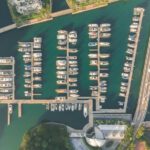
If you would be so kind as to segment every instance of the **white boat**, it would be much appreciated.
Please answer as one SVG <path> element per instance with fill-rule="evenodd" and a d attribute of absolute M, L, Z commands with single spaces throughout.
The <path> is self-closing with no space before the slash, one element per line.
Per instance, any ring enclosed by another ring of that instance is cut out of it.
<path fill-rule="evenodd" d="M 125 97 L 127 95 L 124 93 L 120 92 L 119 95 L 121 97 Z"/>
<path fill-rule="evenodd" d="M 102 23 L 104 24 L 100 24 L 100 27 L 104 28 L 105 27 L 111 27 L 111 24 L 109 23 Z"/>
<path fill-rule="evenodd" d="M 124 72 L 130 72 L 131 70 L 131 68 L 129 67 L 123 67 Z"/>
<path fill-rule="evenodd" d="M 127 73 L 123 73 L 121 74 L 123 79 L 129 79 L 129 74 Z"/>
<path fill-rule="evenodd" d="M 135 44 L 134 43 L 130 44 L 129 42 L 128 47 L 131 48 L 135 48 Z"/>
<path fill-rule="evenodd" d="M 111 37 L 111 33 L 100 33 L 100 38 L 110 38 Z"/>
<path fill-rule="evenodd" d="M 74 97 L 75 98 L 79 97 L 79 95 L 74 93 L 75 94 L 71 93 L 70 96 L 70 97 Z"/>
<path fill-rule="evenodd" d="M 31 43 L 27 42 L 18 42 L 19 47 L 31 47 Z"/>
<path fill-rule="evenodd" d="M 121 85 L 124 86 L 128 86 L 128 83 L 125 82 L 121 82 Z"/>
<path fill-rule="evenodd" d="M 69 86 L 72 87 L 77 87 L 77 83 L 69 83 Z"/>
<path fill-rule="evenodd" d="M 98 61 L 96 60 L 90 60 L 90 65 L 93 66 L 97 66 L 98 65 Z"/>
<path fill-rule="evenodd" d="M 132 63 L 128 62 L 125 62 L 124 65 L 126 67 L 132 67 Z"/>
<path fill-rule="evenodd" d="M 98 44 L 102 47 L 109 47 L 110 45 L 110 43 L 108 42 L 101 42 Z"/>
<path fill-rule="evenodd" d="M 76 60 L 77 58 L 77 56 L 69 56 L 69 59 Z"/>
<path fill-rule="evenodd" d="M 61 107 L 63 112 L 65 108 L 64 109 L 64 104 L 62 102 Z"/>
<path fill-rule="evenodd" d="M 72 94 L 77 93 L 78 93 L 78 90 L 74 89 L 68 91 Z"/>
<path fill-rule="evenodd" d="M 66 68 L 66 66 L 57 66 L 56 69 L 59 70 L 65 70 Z"/>
<path fill-rule="evenodd" d="M 67 44 L 67 40 L 58 40 L 58 45 L 63 46 L 65 46 Z"/>
<path fill-rule="evenodd" d="M 129 48 L 128 48 L 126 52 L 127 54 L 131 54 L 131 56 L 134 52 L 134 50 Z"/>
<path fill-rule="evenodd" d="M 1 88 L 0 91 L 2 93 L 12 93 L 12 89 L 11 88 L 7 88 L 5 89 Z"/>
<path fill-rule="evenodd" d="M 27 88 L 31 88 L 31 84 L 25 84 L 24 87 Z"/>
<path fill-rule="evenodd" d="M 66 34 L 58 34 L 57 37 L 58 40 L 66 40 L 67 38 Z"/>
<path fill-rule="evenodd" d="M 91 71 L 90 70 L 89 75 L 98 75 L 98 72 L 96 71 Z"/>
<path fill-rule="evenodd" d="M 132 61 L 133 59 L 133 57 L 130 57 L 126 56 L 126 60 Z"/>
<path fill-rule="evenodd" d="M 57 60 L 56 63 L 57 66 L 66 66 L 66 60 Z"/>
<path fill-rule="evenodd" d="M 109 58 L 110 56 L 110 54 L 100 54 L 100 58 Z"/>
<path fill-rule="evenodd" d="M 109 77 L 109 74 L 107 73 L 100 73 L 100 77 L 104 78 Z"/>
<path fill-rule="evenodd" d="M 83 113 L 84 117 L 86 118 L 88 115 L 88 104 L 84 104 Z"/>
<path fill-rule="evenodd" d="M 33 80 L 36 81 L 41 81 L 43 79 L 40 77 L 34 77 Z"/>
<path fill-rule="evenodd" d="M 98 25 L 99 24 L 89 24 L 88 27 L 96 27 L 97 29 Z"/>
<path fill-rule="evenodd" d="M 57 78 L 60 79 L 66 79 L 67 77 L 67 75 L 57 75 Z"/>
<path fill-rule="evenodd" d="M 58 96 L 54 98 L 57 100 L 62 100 L 60 101 L 66 100 L 66 97 L 64 96 Z"/>
<path fill-rule="evenodd" d="M 12 83 L 0 83 L 0 87 L 7 88 L 12 87 Z"/>
<path fill-rule="evenodd" d="M 65 80 L 57 80 L 57 84 L 59 85 L 63 85 L 67 84 Z"/>
<path fill-rule="evenodd" d="M 3 82 L 8 82 L 13 81 L 13 78 L 6 77 L 8 78 L 4 77 L 2 78 L 0 78 L 0 81 Z"/>
<path fill-rule="evenodd" d="M 79 51 L 76 49 L 69 49 L 69 53 L 77 53 Z"/>
<path fill-rule="evenodd" d="M 69 71 L 69 75 L 78 75 L 78 71 Z"/>
<path fill-rule="evenodd" d="M 75 107 L 74 109 L 74 104 L 71 105 L 71 110 L 74 111 Z"/>
<path fill-rule="evenodd" d="M 96 86 L 90 86 L 90 90 L 97 90 L 99 88 Z"/>
<path fill-rule="evenodd" d="M 98 45 L 98 43 L 96 42 L 89 42 L 88 45 L 90 47 L 94 47 Z"/>
<path fill-rule="evenodd" d="M 87 33 L 89 34 L 89 38 L 94 39 L 98 37 L 98 33 L 96 32 L 90 31 L 92 32 Z"/>
<path fill-rule="evenodd" d="M 43 86 L 40 84 L 34 84 L 33 87 L 36 88 L 41 88 Z"/>
<path fill-rule="evenodd" d="M 77 82 L 77 78 L 69 78 L 69 82 Z"/>
<path fill-rule="evenodd" d="M 109 64 L 109 62 L 107 61 L 100 61 L 100 65 L 103 66 L 108 66 Z"/>
<path fill-rule="evenodd" d="M 96 54 L 88 54 L 89 58 L 98 58 L 98 55 Z"/>
<path fill-rule="evenodd" d="M 98 76 L 90 76 L 89 79 L 92 80 L 98 80 Z"/>
<path fill-rule="evenodd" d="M 67 89 L 56 89 L 56 92 L 59 93 L 67 93 Z"/>
<path fill-rule="evenodd" d="M 70 66 L 72 64 L 76 64 L 79 63 L 75 60 L 70 60 L 69 62 Z"/>
<path fill-rule="evenodd" d="M 69 71 L 78 71 L 80 69 L 76 68 L 69 68 Z"/>
<path fill-rule="evenodd" d="M 100 27 L 100 32 L 110 32 L 111 30 L 111 28 L 109 27 Z"/>
<path fill-rule="evenodd" d="M 76 31 L 73 31 L 69 32 L 69 36 L 68 34 L 69 38 L 77 38 L 77 32 Z"/>
<path fill-rule="evenodd" d="M 49 104 L 46 104 L 46 110 L 49 110 L 50 106 L 49 108 Z"/>
<path fill-rule="evenodd" d="M 81 111 L 82 109 L 82 104 L 80 102 L 78 105 L 78 110 Z"/>
<path fill-rule="evenodd" d="M 13 112 L 13 108 L 11 104 L 8 104 L 8 110 L 9 114 L 12 114 Z"/>
<path fill-rule="evenodd" d="M 56 74 L 59 75 L 66 75 L 67 72 L 65 71 L 57 71 Z"/>

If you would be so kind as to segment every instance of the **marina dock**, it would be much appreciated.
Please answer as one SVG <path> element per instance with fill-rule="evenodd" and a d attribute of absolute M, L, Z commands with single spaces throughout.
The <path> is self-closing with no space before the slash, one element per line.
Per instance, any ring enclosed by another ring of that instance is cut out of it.
<path fill-rule="evenodd" d="M 18 103 L 18 117 L 21 118 L 22 116 L 22 104 L 20 103 Z"/>
<path fill-rule="evenodd" d="M 82 105 L 87 104 L 88 108 L 87 106 L 88 111 L 87 111 L 89 118 L 89 122 L 86 127 L 85 130 L 88 130 L 86 129 L 93 126 L 93 112 L 92 114 L 93 108 L 93 104 L 92 100 L 85 100 L 87 101 L 82 100 L 78 101 L 80 100 L 60 100 L 46 99 L 48 100 L 43 99 L 35 100 L 37 99 L 33 100 L 26 100 L 20 99 L 22 100 L 2 100 L 1 99 L 0 104 L 7 104 L 8 106 L 7 124 L 10 125 L 11 121 L 11 115 L 13 112 L 13 105 L 16 104 L 18 105 L 18 117 L 21 118 L 22 116 L 22 108 L 24 104 L 39 104 L 43 105 L 58 104 L 84 104 Z M 48 108 L 47 111 L 49 111 Z"/>
<path fill-rule="evenodd" d="M 150 39 L 149 37 L 149 42 L 148 44 L 146 57 L 144 66 L 143 75 L 141 83 L 140 91 L 137 105 L 133 120 L 133 122 L 136 126 L 136 128 L 137 130 L 139 126 L 140 128 L 140 126 L 144 121 L 147 111 L 149 103 L 150 93 Z"/>
<path fill-rule="evenodd" d="M 140 15 L 139 23 L 137 31 L 137 33 L 135 41 L 134 51 L 132 64 L 131 69 L 131 73 L 130 71 L 129 77 L 128 86 L 125 98 L 124 109 L 124 111 L 126 111 L 129 97 L 131 85 L 132 80 L 133 76 L 133 72 L 136 58 L 136 55 L 138 47 L 139 39 L 141 30 L 142 24 L 144 13 L 144 9 L 142 8 L 136 8 L 133 10 L 138 9 L 139 9 Z"/>
<path fill-rule="evenodd" d="M 90 42 L 88 43 L 89 49 L 89 55 L 88 55 L 90 59 L 90 66 L 92 66 L 92 68 L 90 72 L 89 73 L 89 78 L 91 81 L 90 85 L 91 97 L 96 97 L 93 99 L 96 99 L 96 110 L 101 110 L 102 108 L 101 103 L 104 103 L 107 98 L 106 96 L 107 90 L 107 78 L 109 75 L 108 71 L 109 69 L 108 65 L 109 65 L 108 59 L 110 56 L 111 55 L 107 52 L 105 52 L 105 48 L 108 48 L 110 45 L 110 43 L 105 41 L 106 39 L 108 40 L 111 36 L 111 32 L 110 34 L 111 28 L 111 24 L 107 23 L 103 23 L 99 25 L 97 24 L 90 24 L 88 25 L 89 29 L 88 35 L 89 33 L 89 38 Z M 95 80 L 97 82 L 94 84 Z M 106 42 L 103 42 L 104 41 Z"/>
<path fill-rule="evenodd" d="M 10 115 L 9 108 L 7 109 L 7 125 L 10 125 L 11 122 L 11 114 Z M 9 106 L 8 106 L 9 107 Z"/>

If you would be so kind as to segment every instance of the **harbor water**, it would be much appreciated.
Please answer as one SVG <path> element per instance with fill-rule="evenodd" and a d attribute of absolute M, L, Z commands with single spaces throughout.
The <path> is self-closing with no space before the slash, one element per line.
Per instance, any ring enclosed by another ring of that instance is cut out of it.
<path fill-rule="evenodd" d="M 148 39 L 150 31 L 150 24 L 149 20 L 150 12 L 150 0 L 134 0 L 130 1 L 124 1 L 112 4 L 107 7 L 86 12 L 74 15 L 68 15 L 56 18 L 51 21 L 27 27 L 21 29 L 17 29 L 4 33 L 0 35 L 0 56 L 14 56 L 16 59 L 16 69 L 15 67 L 16 75 L 16 99 L 24 99 L 24 78 L 23 80 L 24 65 L 22 60 L 22 56 L 17 50 L 17 41 L 32 41 L 33 37 L 38 36 L 43 37 L 43 45 L 42 49 L 43 55 L 43 75 L 42 73 L 43 80 L 43 87 L 41 90 L 42 95 L 37 98 L 42 99 L 53 98 L 56 96 L 55 89 L 57 88 L 56 81 L 56 58 L 59 52 L 56 48 L 57 44 L 57 38 L 56 40 L 57 31 L 61 29 L 65 29 L 69 31 L 74 30 L 78 32 L 78 44 L 79 54 L 78 52 L 80 74 L 78 83 L 79 93 L 82 96 L 89 96 L 90 94 L 89 88 L 90 84 L 89 77 L 89 60 L 88 56 L 89 52 L 88 43 L 89 42 L 88 35 L 88 24 L 91 23 L 99 23 L 98 24 L 107 22 L 112 24 L 112 29 L 111 46 L 109 50 L 111 54 L 109 72 L 108 91 L 106 103 L 103 104 L 103 108 L 118 108 L 119 94 L 121 75 L 125 58 L 125 52 L 127 48 L 127 44 L 129 29 L 133 14 L 133 8 L 139 6 L 146 8 L 143 21 L 140 39 L 135 66 L 130 95 L 129 97 L 128 112 L 133 114 L 136 107 L 136 103 L 138 98 L 139 89 L 146 51 Z M 22 118 L 18 119 L 17 114 L 17 107 L 15 106 L 10 126 L 8 128 L 7 123 L 6 106 L 0 106 L 1 117 L 0 122 L 0 149 L 5 150 L 18 150 L 21 139 L 25 131 L 34 126 L 41 121 L 50 121 L 64 123 L 75 128 L 82 128 L 87 123 L 87 119 L 83 118 L 82 112 L 74 112 L 70 113 L 64 112 L 58 113 L 46 112 L 44 105 L 25 105 L 23 108 L 23 114 Z M 9 22 L 10 18 L 9 13 L 6 13 L 5 19 L 3 19 L 0 15 L 0 20 L 2 20 L 1 26 Z M 4 20 L 8 18 L 8 22 Z M 7 10 L 3 8 L 5 12 Z"/>

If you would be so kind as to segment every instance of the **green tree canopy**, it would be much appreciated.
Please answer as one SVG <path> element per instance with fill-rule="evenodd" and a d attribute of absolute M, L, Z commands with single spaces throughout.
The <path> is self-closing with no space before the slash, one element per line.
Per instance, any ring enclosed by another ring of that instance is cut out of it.
<path fill-rule="evenodd" d="M 41 124 L 34 128 L 29 130 L 23 137 L 23 138 L 22 142 L 20 146 L 20 150 L 72 150 L 71 143 L 70 145 L 69 139 L 69 135 L 68 135 L 66 127 L 61 125 L 49 124 Z"/>

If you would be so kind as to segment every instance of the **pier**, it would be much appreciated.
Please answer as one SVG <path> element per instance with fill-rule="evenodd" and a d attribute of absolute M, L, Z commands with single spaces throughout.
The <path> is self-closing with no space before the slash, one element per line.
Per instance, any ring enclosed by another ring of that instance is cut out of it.
<path fill-rule="evenodd" d="M 31 100 L 35 99 L 34 98 L 34 94 L 33 81 L 34 83 L 33 78 L 33 43 L 31 43 Z"/>
<path fill-rule="evenodd" d="M 0 33 L 3 33 L 14 29 L 17 28 L 16 24 L 13 24 L 0 28 Z"/>
<path fill-rule="evenodd" d="M 11 115 L 9 111 L 9 104 L 7 104 L 7 125 L 10 125 L 11 121 Z"/>
<path fill-rule="evenodd" d="M 97 80 L 98 84 L 98 97 L 96 101 L 96 110 L 99 110 L 100 100 L 100 93 L 101 95 L 100 91 L 101 93 L 100 89 L 101 91 L 100 86 L 100 29 L 98 26 L 98 46 L 97 51 L 98 55 L 97 59 L 98 63 L 97 70 L 98 68 L 98 82 Z"/>
<path fill-rule="evenodd" d="M 137 105 L 133 120 L 133 122 L 136 126 L 138 130 L 138 128 L 143 122 L 145 118 L 147 111 L 149 102 L 150 94 L 150 39 L 149 37 L 149 42 L 148 44 L 146 57 L 145 62 L 143 73 L 143 75 L 141 83 L 139 96 Z"/>
<path fill-rule="evenodd" d="M 18 103 L 18 116 L 19 118 L 22 117 L 22 104 L 20 103 Z"/>
<path fill-rule="evenodd" d="M 133 50 L 134 51 L 132 64 L 131 69 L 131 71 L 129 77 L 128 85 L 127 92 L 125 97 L 124 110 L 125 111 L 126 111 L 129 97 L 131 85 L 132 80 L 133 76 L 133 72 L 135 63 L 136 55 L 138 47 L 138 45 L 140 34 L 142 23 L 143 18 L 144 14 L 144 10 L 142 7 L 140 13 L 140 18 L 138 28 L 136 37 L 135 42 L 135 46 Z"/>
<path fill-rule="evenodd" d="M 56 104 L 61 104 L 59 103 L 68 104 L 77 104 L 81 103 L 82 104 L 86 104 L 84 103 L 88 104 L 88 109 L 89 123 L 85 126 L 84 131 L 85 131 L 89 128 L 93 126 L 93 115 L 92 111 L 93 107 L 93 103 L 92 100 L 85 100 L 87 101 L 82 100 L 78 101 L 79 100 L 61 100 L 49 99 L 45 100 L 47 99 L 41 100 L 43 99 L 33 100 L 25 100 L 22 99 L 18 100 L 2 100 L 1 99 L 0 104 L 7 104 L 8 106 L 7 122 L 8 125 L 10 125 L 11 121 L 11 115 L 13 111 L 13 106 L 15 104 L 19 105 L 18 106 L 18 117 L 21 118 L 22 116 L 22 110 L 23 104 L 39 104 L 43 105 Z M 12 112 L 10 112 L 9 105 L 11 105 L 12 107 Z"/>
<path fill-rule="evenodd" d="M 67 99 L 68 99 L 70 94 L 69 93 L 69 41 L 68 32 L 67 34 L 67 45 L 66 54 L 67 68 Z"/>

